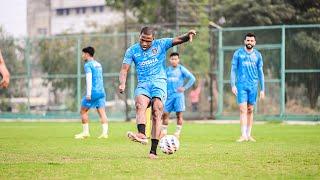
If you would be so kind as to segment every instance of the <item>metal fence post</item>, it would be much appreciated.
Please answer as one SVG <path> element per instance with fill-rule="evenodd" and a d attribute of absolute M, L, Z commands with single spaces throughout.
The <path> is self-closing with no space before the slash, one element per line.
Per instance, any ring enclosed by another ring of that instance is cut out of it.
<path fill-rule="evenodd" d="M 80 111 L 81 95 L 81 36 L 78 36 L 77 39 L 77 107 L 79 113 Z"/>
<path fill-rule="evenodd" d="M 26 62 L 27 76 L 27 109 L 29 115 L 30 113 L 30 99 L 31 83 L 31 67 L 30 62 L 31 64 L 30 59 L 30 42 L 29 38 L 26 38 L 25 41 L 26 41 L 25 46 L 26 46 L 25 49 L 25 58 Z"/>
<path fill-rule="evenodd" d="M 285 25 L 284 25 L 280 28 L 282 29 L 281 46 L 281 94 L 280 101 L 281 99 L 280 105 L 281 103 L 280 110 L 280 116 L 283 118 L 285 114 Z"/>
<path fill-rule="evenodd" d="M 218 45 L 219 53 L 218 66 L 218 89 L 219 93 L 218 98 L 218 107 L 217 116 L 220 116 L 222 114 L 223 108 L 223 81 L 224 69 L 223 71 L 224 63 L 224 52 L 222 48 L 223 44 L 222 34 L 222 30 L 220 28 L 218 31 L 219 36 Z"/>

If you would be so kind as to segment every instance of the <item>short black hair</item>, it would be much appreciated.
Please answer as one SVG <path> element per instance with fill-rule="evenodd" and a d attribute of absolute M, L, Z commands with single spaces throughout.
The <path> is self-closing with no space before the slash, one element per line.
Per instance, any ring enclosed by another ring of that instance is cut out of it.
<path fill-rule="evenodd" d="M 84 48 L 83 47 L 82 52 L 87 53 L 91 56 L 93 57 L 95 52 L 94 48 L 90 46 Z"/>
<path fill-rule="evenodd" d="M 250 32 L 248 32 L 244 37 L 245 40 L 247 36 L 248 37 L 254 37 L 256 40 L 256 37 L 254 33 Z"/>
<path fill-rule="evenodd" d="M 170 55 L 170 57 L 174 56 L 178 56 L 179 58 L 179 53 L 177 52 L 172 52 Z"/>
<path fill-rule="evenodd" d="M 147 35 L 151 35 L 155 36 L 155 32 L 154 28 L 150 27 L 143 27 L 141 30 L 140 35 L 143 34 Z"/>

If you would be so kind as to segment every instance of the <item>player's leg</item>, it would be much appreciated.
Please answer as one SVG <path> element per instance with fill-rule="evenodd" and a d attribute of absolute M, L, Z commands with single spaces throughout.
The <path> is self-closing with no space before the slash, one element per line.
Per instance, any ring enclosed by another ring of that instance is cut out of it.
<path fill-rule="evenodd" d="M 164 110 L 162 117 L 162 121 L 161 130 L 160 138 L 164 136 L 165 135 L 167 135 L 167 128 L 168 128 L 170 112 L 173 110 L 174 100 L 173 96 L 171 96 L 169 95 L 167 100 L 165 101 Z"/>
<path fill-rule="evenodd" d="M 75 139 L 82 139 L 86 138 L 90 136 L 89 129 L 89 119 L 88 114 L 89 108 L 85 107 L 82 106 L 80 112 L 82 123 L 83 131 L 80 133 L 75 135 Z"/>
<path fill-rule="evenodd" d="M 176 112 L 177 119 L 177 123 L 176 130 L 174 134 L 174 137 L 175 135 L 178 139 L 180 137 L 181 129 L 182 131 L 183 119 L 183 112 Z"/>
<path fill-rule="evenodd" d="M 167 96 L 167 84 L 165 80 L 161 80 L 153 82 L 153 86 L 151 91 L 152 103 L 152 135 L 151 140 L 152 144 L 151 145 L 151 149 L 149 154 L 149 158 L 154 159 L 158 156 L 157 155 L 156 152 L 160 137 L 160 130 L 162 122 L 163 107 L 165 103 Z"/>
<path fill-rule="evenodd" d="M 98 103 L 99 104 L 95 107 L 97 107 L 97 111 L 99 116 L 102 128 L 102 132 L 100 136 L 97 138 L 102 139 L 102 138 L 104 139 L 108 138 L 108 122 L 106 113 L 105 108 L 105 99 L 103 98 L 101 98 Z"/>
<path fill-rule="evenodd" d="M 251 136 L 251 130 L 253 125 L 253 121 L 254 105 L 256 104 L 257 94 L 257 88 L 256 86 L 252 86 L 254 87 L 250 88 L 248 95 L 248 99 L 247 114 L 248 119 L 247 130 L 247 134 L 248 140 L 253 142 L 257 141 Z"/>
<path fill-rule="evenodd" d="M 144 95 L 139 95 L 135 98 L 136 116 L 136 121 L 138 132 L 139 133 L 128 132 L 127 134 L 130 140 L 137 141 L 143 144 L 147 144 L 148 141 L 146 135 L 145 136 L 146 120 L 146 115 L 145 113 L 147 108 L 150 103 L 150 98 Z"/>
<path fill-rule="evenodd" d="M 237 86 L 238 93 L 237 96 L 237 103 L 239 104 L 240 118 L 241 135 L 237 142 L 240 142 L 247 141 L 247 136 L 246 132 L 247 128 L 247 107 L 248 97 L 248 93 L 245 87 L 239 86 Z"/>
<path fill-rule="evenodd" d="M 152 130 L 151 143 L 152 141 L 150 153 L 149 157 L 153 159 L 154 157 L 155 159 L 157 154 L 156 152 L 158 144 L 160 137 L 160 129 L 162 122 L 163 105 L 161 100 L 158 98 L 153 98 L 152 101 Z"/>
<path fill-rule="evenodd" d="M 247 137 L 249 141 L 253 141 L 253 142 L 257 141 L 251 136 L 251 131 L 253 124 L 253 115 L 254 105 L 250 104 L 248 104 L 247 111 L 247 120 L 248 118 L 247 127 Z"/>
<path fill-rule="evenodd" d="M 177 119 L 177 123 L 176 130 L 174 134 L 178 139 L 180 136 L 181 131 L 183 122 L 183 113 L 185 110 L 185 98 L 183 94 L 181 94 L 177 96 L 175 100 L 174 106 L 174 110 L 176 113 Z"/>

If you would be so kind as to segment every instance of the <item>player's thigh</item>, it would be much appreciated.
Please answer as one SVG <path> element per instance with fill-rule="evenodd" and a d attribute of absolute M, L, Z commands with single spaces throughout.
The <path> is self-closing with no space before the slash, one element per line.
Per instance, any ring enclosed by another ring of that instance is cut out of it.
<path fill-rule="evenodd" d="M 237 96 L 237 102 L 239 105 L 245 103 L 249 102 L 248 101 L 248 90 L 247 92 L 246 88 L 240 86 L 240 87 L 237 88 L 238 91 Z"/>
<path fill-rule="evenodd" d="M 256 103 L 257 96 L 258 92 L 257 88 L 253 87 L 254 88 L 250 88 L 248 91 L 248 106 L 249 104 L 251 105 L 255 105 Z"/>
<path fill-rule="evenodd" d="M 169 95 L 166 101 L 165 100 L 164 111 L 165 112 L 171 113 L 169 112 L 173 111 L 175 99 L 174 97 Z"/>
<path fill-rule="evenodd" d="M 85 109 L 89 109 L 95 107 L 93 105 L 93 101 L 91 100 L 87 100 L 85 96 L 83 96 L 81 102 L 81 110 L 82 108 Z"/>
<path fill-rule="evenodd" d="M 174 112 L 181 112 L 185 111 L 185 97 L 182 95 L 180 95 L 175 98 L 174 108 Z"/>
<path fill-rule="evenodd" d="M 163 102 L 161 103 L 165 103 L 165 102 L 167 98 L 167 84 L 165 80 L 157 80 L 153 82 L 152 83 L 151 94 L 151 98 L 155 98 L 155 97 L 160 99 Z"/>
<path fill-rule="evenodd" d="M 143 95 L 149 97 L 150 100 L 151 98 L 151 96 L 150 83 L 146 82 L 139 82 L 137 85 L 137 86 L 135 90 L 135 97 L 137 97 L 141 95 Z"/>
<path fill-rule="evenodd" d="M 149 107 L 150 102 L 150 98 L 147 96 L 142 94 L 135 97 L 135 103 L 136 109 L 147 109 L 148 105 Z"/>

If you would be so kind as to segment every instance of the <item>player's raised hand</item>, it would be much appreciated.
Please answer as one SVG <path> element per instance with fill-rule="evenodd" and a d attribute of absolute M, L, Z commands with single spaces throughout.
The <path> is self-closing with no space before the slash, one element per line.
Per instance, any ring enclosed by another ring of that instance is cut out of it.
<path fill-rule="evenodd" d="M 236 86 L 233 86 L 232 88 L 232 92 L 236 97 L 238 93 L 237 90 Z"/>
<path fill-rule="evenodd" d="M 119 92 L 122 93 L 125 91 L 125 84 L 120 84 L 118 88 Z"/>
<path fill-rule="evenodd" d="M 262 100 L 265 98 L 265 94 L 263 90 L 262 92 L 261 90 L 259 99 Z"/>
<path fill-rule="evenodd" d="M 196 35 L 196 31 L 194 30 L 189 30 L 188 34 L 190 39 L 189 40 L 191 43 L 193 39 L 193 35 L 194 37 Z"/>

